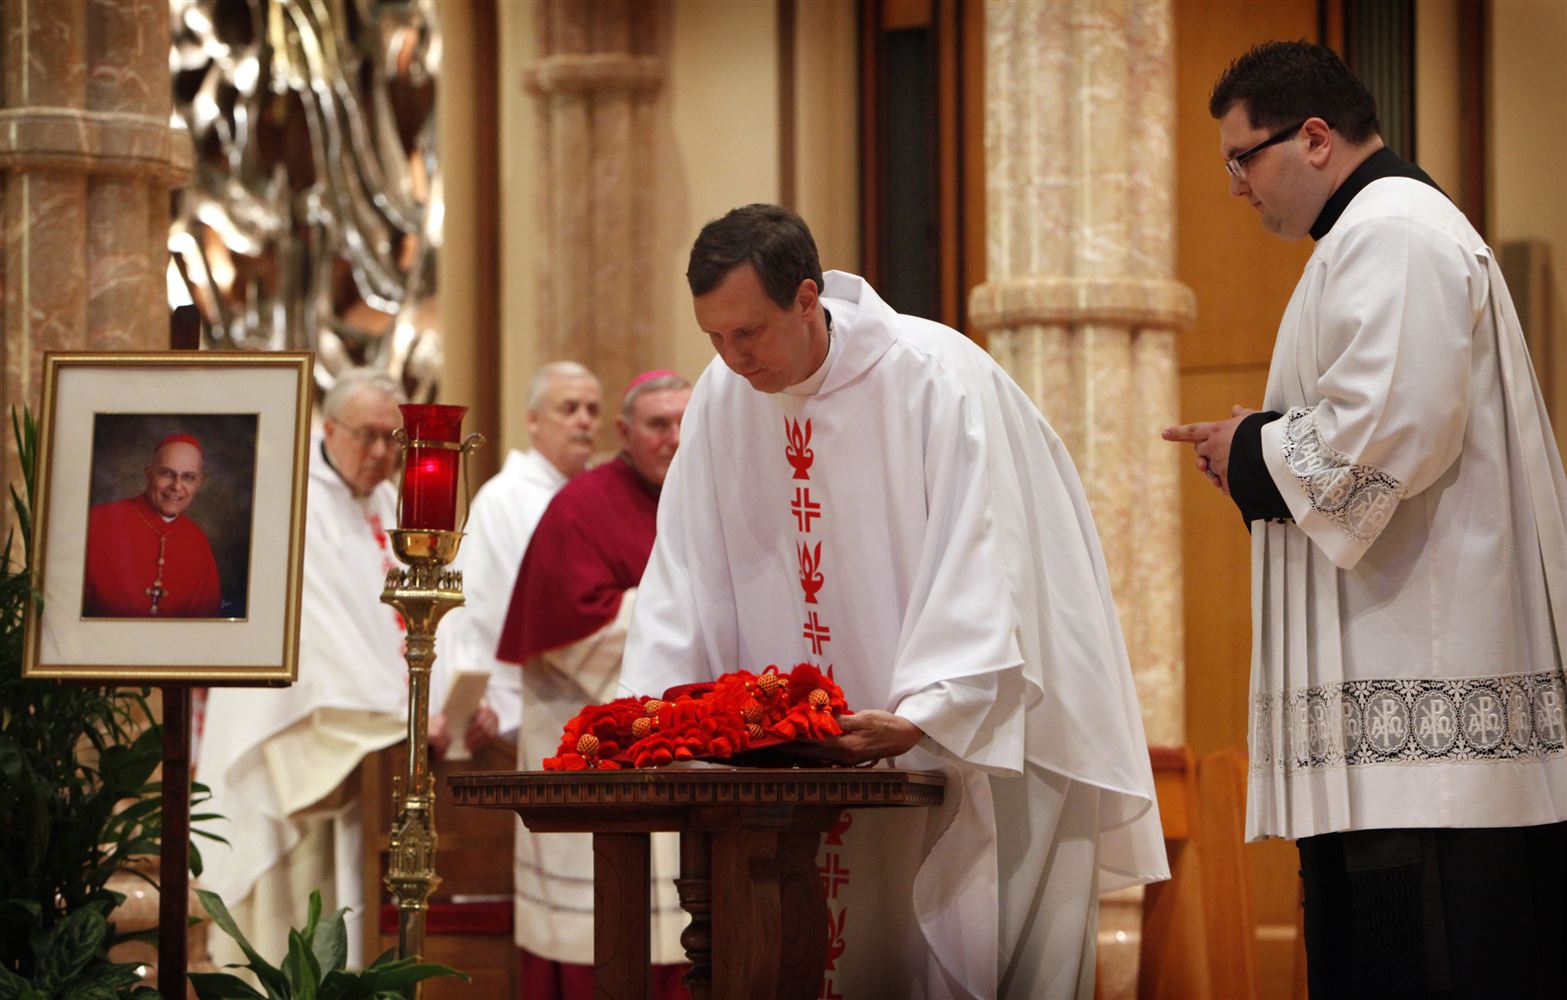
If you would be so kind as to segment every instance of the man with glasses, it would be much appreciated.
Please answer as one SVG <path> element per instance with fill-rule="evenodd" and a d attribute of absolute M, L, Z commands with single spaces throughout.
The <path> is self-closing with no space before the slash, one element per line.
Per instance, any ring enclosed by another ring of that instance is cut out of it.
<path fill-rule="evenodd" d="M 366 894 L 360 875 L 360 808 L 354 777 L 360 760 L 400 739 L 406 724 L 407 701 L 403 627 L 394 610 L 379 600 L 387 570 L 394 565 L 385 532 L 396 524 L 396 493 L 388 478 L 397 466 L 401 387 L 386 373 L 357 368 L 341 374 L 323 399 L 323 432 L 311 449 L 297 681 L 287 689 L 214 688 L 209 696 L 198 762 L 199 779 L 213 790 L 209 810 L 227 819 L 216 831 L 231 842 L 206 847 L 204 882 L 224 900 L 261 954 L 284 954 L 288 928 L 303 918 L 311 889 L 321 888 L 327 909 L 348 906 L 350 966 L 362 964 L 360 920 L 374 909 L 375 893 Z M 240 961 L 226 935 L 213 934 L 214 958 Z"/>
<path fill-rule="evenodd" d="M 1233 195 L 1246 198 L 1272 233 L 1317 241 L 1281 323 L 1261 413 L 1237 406 L 1229 419 L 1169 428 L 1165 438 L 1194 444 L 1197 469 L 1234 500 L 1252 535 L 1254 591 L 1248 836 L 1297 838 L 1303 875 L 1309 985 L 1314 996 L 1560 997 L 1567 993 L 1562 944 L 1567 938 L 1567 739 L 1561 647 L 1567 638 L 1567 485 L 1513 304 L 1492 251 L 1429 177 L 1382 145 L 1373 97 L 1330 50 L 1306 43 L 1267 43 L 1235 60 L 1209 99 Z"/>

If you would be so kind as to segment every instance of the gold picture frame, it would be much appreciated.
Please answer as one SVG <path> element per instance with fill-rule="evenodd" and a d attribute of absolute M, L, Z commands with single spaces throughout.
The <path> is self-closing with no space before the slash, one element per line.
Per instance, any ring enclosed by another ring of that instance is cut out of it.
<path fill-rule="evenodd" d="M 296 679 L 311 414 L 311 353 L 169 352 L 51 352 L 45 356 L 31 559 L 34 595 L 26 620 L 23 676 L 137 683 L 191 682 L 209 685 L 283 685 Z"/>

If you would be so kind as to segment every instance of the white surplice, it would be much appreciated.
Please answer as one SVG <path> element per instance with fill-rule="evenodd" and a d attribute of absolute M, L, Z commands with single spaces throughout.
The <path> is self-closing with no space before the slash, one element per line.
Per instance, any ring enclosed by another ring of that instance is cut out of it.
<path fill-rule="evenodd" d="M 1560 645 L 1567 588 L 1567 486 L 1514 309 L 1492 253 L 1462 215 L 1439 191 L 1414 179 L 1376 179 L 1357 194 L 1314 250 L 1285 313 L 1276 343 L 1264 406 L 1287 415 L 1262 427 L 1263 458 L 1295 521 L 1253 523 L 1253 658 L 1248 835 L 1297 838 L 1334 831 L 1398 827 L 1496 827 L 1567 821 L 1567 772 Z"/>
<path fill-rule="evenodd" d="M 553 961 L 584 965 L 594 964 L 594 858 L 591 834 L 534 833 L 518 821 L 514 858 L 514 942 L 520 948 Z M 592 634 L 569 645 L 538 654 L 521 668 L 525 722 L 518 736 L 518 769 L 539 770 L 543 759 L 558 754 L 563 728 L 583 707 L 615 698 L 627 630 L 637 593 L 636 588 L 624 591 L 616 618 Z M 650 912 L 651 962 L 672 966 L 687 961 L 678 937 L 688 921 L 672 883 L 679 871 L 678 834 L 658 832 L 651 837 L 650 878 L 652 907 Z"/>
<path fill-rule="evenodd" d="M 403 630 L 394 609 L 379 602 L 387 569 L 395 565 L 384 531 L 396 525 L 395 489 L 383 482 L 368 497 L 356 498 L 325 458 L 319 438 L 312 443 L 301 600 L 297 682 L 283 689 L 211 688 L 196 779 L 211 786 L 212 798 L 203 811 L 219 813 L 228 821 L 210 825 L 233 845 L 202 844 L 206 869 L 200 881 L 226 901 L 262 955 L 277 955 L 286 950 L 288 921 L 302 926 L 310 888 L 335 889 L 336 905 L 349 907 L 351 958 L 360 958 L 359 922 L 368 907 L 360 874 L 360 832 L 358 799 L 300 818 L 337 789 L 366 755 L 399 741 L 406 730 L 407 702 Z M 331 875 L 331 886 L 291 876 L 290 868 Z M 294 853 L 329 849 L 336 858 L 294 857 Z M 328 826 L 301 842 L 311 824 Z M 243 906 L 255 894 L 262 906 Z"/>
<path fill-rule="evenodd" d="M 431 714 L 438 713 L 455 670 L 484 670 L 490 673 L 486 696 L 499 721 L 499 736 L 514 739 L 521 720 L 522 693 L 519 667 L 496 659 L 496 649 L 521 561 L 537 523 L 556 492 L 568 481 L 566 476 L 538 451 L 512 451 L 500 471 L 475 494 L 454 568 L 462 571 L 465 605 L 446 614 L 437 633 L 437 658 L 432 670 Z M 461 733 L 452 733 L 452 740 L 461 739 Z"/>
<path fill-rule="evenodd" d="M 830 903 L 829 988 L 844 996 L 1070 997 L 1092 993 L 1096 893 L 1167 876 L 1144 732 L 1100 548 L 1078 477 L 1064 447 L 1026 396 L 985 352 L 949 328 L 896 313 L 856 276 L 829 271 L 822 301 L 833 319 L 829 359 L 807 384 L 781 394 L 760 394 L 715 359 L 698 382 L 682 424 L 682 441 L 661 498 L 657 539 L 633 615 L 621 687 L 650 694 L 732 670 L 810 662 L 831 667 L 852 708 L 894 710 L 928 734 L 897 766 L 945 771 L 946 803 L 936 811 L 859 810 L 825 839 L 819 860 Z"/>

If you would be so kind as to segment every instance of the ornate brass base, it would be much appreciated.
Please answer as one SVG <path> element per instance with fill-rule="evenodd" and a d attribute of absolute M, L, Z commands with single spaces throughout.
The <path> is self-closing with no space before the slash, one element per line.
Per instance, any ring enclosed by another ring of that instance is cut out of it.
<path fill-rule="evenodd" d="M 393 550 L 408 568 L 389 570 L 381 599 L 401 613 L 406 629 L 405 657 L 409 670 L 409 703 L 406 768 L 394 781 L 394 819 L 390 834 L 388 873 L 384 881 L 397 904 L 399 916 L 399 957 L 422 956 L 428 900 L 440 881 L 433 868 L 438 839 L 433 820 L 433 780 L 429 770 L 428 715 L 430 670 L 434 659 L 434 640 L 439 621 L 449 610 L 464 604 L 461 573 L 445 568 L 456 555 L 463 534 L 458 531 L 389 530 Z M 418 998 L 419 983 L 405 988 L 405 997 Z"/>

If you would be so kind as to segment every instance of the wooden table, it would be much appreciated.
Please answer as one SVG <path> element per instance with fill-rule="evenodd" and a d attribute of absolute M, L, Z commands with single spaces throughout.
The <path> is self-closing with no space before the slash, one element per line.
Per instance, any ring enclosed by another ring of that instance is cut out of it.
<path fill-rule="evenodd" d="M 752 769 L 704 767 L 649 770 L 465 773 L 447 779 L 456 805 L 513 810 L 532 831 L 593 833 L 595 898 L 595 989 L 600 1000 L 642 1000 L 648 996 L 650 948 L 650 832 L 679 831 L 681 874 L 675 881 L 681 903 L 692 919 L 680 938 L 693 967 L 684 978 L 694 998 L 816 998 L 827 958 L 826 900 L 816 862 L 819 841 L 844 808 L 930 807 L 941 804 L 945 782 L 941 774 L 876 768 L 808 768 Z"/>

